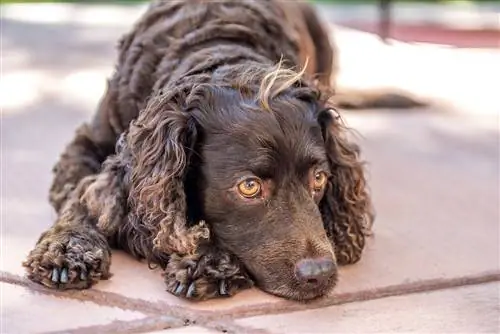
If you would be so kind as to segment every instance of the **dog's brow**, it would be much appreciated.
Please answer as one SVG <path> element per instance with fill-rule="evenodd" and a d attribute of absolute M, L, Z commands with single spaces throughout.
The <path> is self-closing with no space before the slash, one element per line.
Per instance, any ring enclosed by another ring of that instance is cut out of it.
<path fill-rule="evenodd" d="M 261 149 L 256 151 L 253 155 L 250 155 L 247 164 L 249 170 L 253 173 L 258 176 L 270 176 L 271 173 L 276 164 L 276 160 L 273 156 L 271 150 L 265 149 Z"/>
<path fill-rule="evenodd" d="M 312 163 L 318 164 L 325 163 L 328 161 L 326 155 L 326 154 L 322 146 L 315 145 L 313 144 L 308 144 L 305 149 L 306 153 L 305 155 L 307 160 L 308 159 Z"/>
<path fill-rule="evenodd" d="M 318 147 L 312 145 L 305 148 L 305 152 L 296 157 L 295 165 L 299 173 L 306 173 L 312 168 L 328 169 L 328 160 L 324 152 Z"/>

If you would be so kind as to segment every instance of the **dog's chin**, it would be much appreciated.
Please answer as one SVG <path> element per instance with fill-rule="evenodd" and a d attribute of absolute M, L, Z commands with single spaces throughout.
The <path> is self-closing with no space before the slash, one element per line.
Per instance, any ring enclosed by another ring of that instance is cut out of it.
<path fill-rule="evenodd" d="M 316 300 L 321 299 L 329 295 L 329 294 L 333 289 L 333 285 L 331 288 L 325 289 L 321 289 L 301 290 L 289 288 L 281 288 L 273 290 L 265 290 L 269 293 L 278 297 L 283 298 L 294 301 L 301 302 L 308 302 Z"/>
<path fill-rule="evenodd" d="M 275 296 L 286 299 L 299 302 L 305 302 L 317 300 L 323 298 L 327 296 L 333 291 L 335 287 L 337 282 L 337 278 L 335 276 L 331 281 L 324 285 L 317 287 L 318 286 L 309 288 L 293 284 L 289 285 L 290 286 L 281 284 L 275 287 L 271 286 L 261 287 L 264 291 Z"/>

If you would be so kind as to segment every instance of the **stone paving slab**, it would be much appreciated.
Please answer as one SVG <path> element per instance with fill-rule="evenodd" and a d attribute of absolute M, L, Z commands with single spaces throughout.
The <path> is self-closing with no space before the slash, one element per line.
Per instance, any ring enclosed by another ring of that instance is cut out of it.
<path fill-rule="evenodd" d="M 498 189 L 497 160 L 498 142 L 494 134 L 476 137 L 461 130 L 460 137 L 452 130 L 463 126 L 463 119 L 444 116 L 410 115 L 397 116 L 378 113 L 374 115 L 349 116 L 349 121 L 365 137 L 363 144 L 370 169 L 375 202 L 379 214 L 375 227 L 375 234 L 368 245 L 367 253 L 359 265 L 344 268 L 341 273 L 341 280 L 336 293 L 344 296 L 351 293 L 370 292 L 401 284 L 417 284 L 423 280 L 446 279 L 479 275 L 484 272 L 498 270 L 498 233 L 483 233 L 487 230 L 498 232 Z M 4 270 L 23 276 L 20 264 L 38 236 L 52 221 L 51 209 L 43 201 L 50 178 L 48 173 L 40 170 L 43 164 L 49 170 L 50 163 L 35 160 L 34 169 L 11 158 L 9 148 L 6 153 L 9 163 L 5 165 L 7 204 L 2 215 L 4 221 L 17 223 L 4 226 L 8 236 L 4 243 L 5 251 Z M 160 273 L 149 270 L 146 266 L 119 252 L 115 252 L 112 265 L 113 279 L 98 283 L 95 290 L 118 293 L 127 297 L 211 311 L 227 309 L 238 310 L 243 307 L 258 310 L 264 303 L 268 307 L 281 300 L 267 295 L 257 290 L 244 292 L 232 299 L 197 304 L 187 303 L 166 293 Z M 22 143 L 20 139 L 24 135 L 16 130 L 16 135 L 9 130 L 18 128 L 6 126 L 7 144 Z M 459 261 L 449 261 L 449 253 L 454 254 Z M 463 191 L 450 192 L 450 189 L 467 189 Z M 454 228 L 458 221 L 461 228 Z M 470 175 L 472 170 L 478 175 Z"/>
<path fill-rule="evenodd" d="M 107 325 L 115 321 L 126 321 L 141 319 L 146 316 L 138 312 L 127 311 L 116 308 L 100 306 L 90 302 L 84 302 L 58 298 L 40 294 L 24 287 L 4 283 L 0 283 L 2 298 L 1 317 L 2 321 L 1 326 L 1 333 L 39 333 L 51 331 L 55 331 L 86 326 L 98 326 Z"/>
<path fill-rule="evenodd" d="M 220 333 L 217 331 L 197 326 L 191 326 L 189 327 L 177 328 L 164 330 L 160 331 L 149 332 L 149 334 L 211 334 Z"/>
<path fill-rule="evenodd" d="M 219 300 L 194 303 L 176 297 L 165 291 L 165 287 L 160 270 L 149 270 L 146 264 L 137 262 L 126 254 L 115 252 L 113 263 L 111 269 L 114 274 L 113 278 L 107 281 L 104 281 L 95 286 L 95 290 L 116 293 L 128 297 L 157 303 L 166 307 L 177 306 L 197 310 L 226 313 L 232 310 L 253 305 L 271 304 L 281 301 L 281 299 L 273 297 L 257 289 L 244 291 L 232 298 Z"/>
<path fill-rule="evenodd" d="M 485 284 L 438 291 L 387 298 L 360 303 L 353 303 L 325 308 L 285 314 L 254 317 L 238 320 L 239 324 L 266 330 L 271 333 L 404 333 L 498 333 L 500 329 L 500 283 L 495 283 Z"/>

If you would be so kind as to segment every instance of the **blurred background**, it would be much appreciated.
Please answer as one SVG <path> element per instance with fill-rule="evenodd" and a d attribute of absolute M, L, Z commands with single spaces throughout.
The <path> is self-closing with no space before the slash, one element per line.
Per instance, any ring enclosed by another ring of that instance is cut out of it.
<path fill-rule="evenodd" d="M 338 45 L 340 64 L 339 84 L 348 87 L 396 87 L 433 100 L 429 107 L 414 111 L 377 110 L 345 113 L 347 121 L 359 133 L 371 176 L 375 199 L 383 220 L 390 222 L 394 219 L 393 199 L 398 199 L 404 219 L 431 221 L 445 217 L 447 221 L 463 220 L 470 205 L 480 209 L 497 231 L 499 192 L 499 154 L 500 20 L 500 1 L 407 1 L 319 0 L 313 2 L 332 30 L 332 37 Z M 145 9 L 145 1 L 88 1 L 78 0 L 53 2 L 1 0 L 1 45 L 2 73 L 0 83 L 2 166 L 2 221 L 16 220 L 16 225 L 3 224 L 4 247 L 20 247 L 24 253 L 30 248 L 36 235 L 51 224 L 52 211 L 46 199 L 51 177 L 51 167 L 79 124 L 90 119 L 101 96 L 116 59 L 115 46 L 121 35 L 126 32 Z M 445 209 L 440 203 L 444 197 L 449 201 Z"/>
<path fill-rule="evenodd" d="M 319 0 L 313 2 L 332 30 L 332 35 L 339 47 L 340 70 L 339 84 L 351 87 L 396 87 L 433 100 L 428 108 L 414 112 L 385 110 L 345 113 L 347 120 L 359 133 L 369 166 L 377 203 L 390 222 L 392 198 L 397 198 L 411 206 L 410 212 L 427 212 L 421 219 L 429 219 L 429 213 L 440 217 L 443 208 L 431 209 L 444 197 L 449 199 L 449 219 L 463 219 L 459 209 L 466 210 L 461 201 L 484 208 L 491 222 L 498 221 L 499 122 L 500 52 L 500 1 L 407 1 Z M 30 248 L 33 240 L 20 232 L 30 230 L 34 236 L 50 224 L 52 211 L 46 200 L 51 176 L 50 171 L 60 152 L 80 123 L 90 119 L 101 96 L 116 59 L 115 46 L 121 35 L 126 32 L 145 9 L 146 1 L 88 1 L 78 0 L 53 2 L 1 0 L 1 50 L 2 70 L 0 86 L 2 164 L 2 220 L 16 219 L 17 224 L 5 226 L 6 246 L 13 242 L 18 247 Z M 428 172 L 423 182 L 416 182 L 415 176 L 424 170 Z M 393 181 L 398 175 L 401 179 L 396 186 Z M 411 201 L 408 196 L 415 196 L 421 200 Z"/>

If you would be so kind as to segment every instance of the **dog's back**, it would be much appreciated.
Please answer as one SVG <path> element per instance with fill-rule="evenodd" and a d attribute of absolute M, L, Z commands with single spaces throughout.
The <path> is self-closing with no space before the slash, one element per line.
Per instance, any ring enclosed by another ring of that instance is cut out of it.
<path fill-rule="evenodd" d="M 124 131 L 145 105 L 149 97 L 162 89 L 177 85 L 186 76 L 198 72 L 208 71 L 222 63 L 230 64 L 244 57 L 261 62 L 277 62 L 283 59 L 286 65 L 299 70 L 306 64 L 306 72 L 323 86 L 337 92 L 336 105 L 350 109 L 369 107 L 406 107 L 415 105 L 415 100 L 403 92 L 339 90 L 336 83 L 338 58 L 336 46 L 329 30 L 311 5 L 303 1 L 296 2 L 273 0 L 262 1 L 248 0 L 224 0 L 218 1 L 194 0 L 178 1 L 154 1 L 128 34 L 120 40 L 116 75 L 110 80 L 110 94 L 114 96 L 119 117 L 118 133 Z M 399 104 L 393 105 L 396 100 Z"/>
<path fill-rule="evenodd" d="M 180 81 L 186 76 L 198 72 L 207 71 L 221 63 L 229 64 L 243 57 L 262 62 L 277 62 L 281 59 L 285 60 L 287 65 L 299 70 L 308 57 L 310 62 L 308 70 L 311 74 L 317 72 L 315 55 L 316 45 L 312 44 L 311 39 L 298 6 L 292 3 L 277 1 L 256 1 L 252 0 L 222 1 L 187 0 L 185 1 L 157 1 L 152 3 L 146 12 L 130 31 L 120 41 L 116 72 L 109 85 L 120 113 L 122 130 L 126 129 L 130 120 L 136 117 L 145 104 L 150 95 Z M 324 78 L 330 77 L 330 73 L 324 73 Z M 325 67 L 323 60 L 320 66 Z"/>

